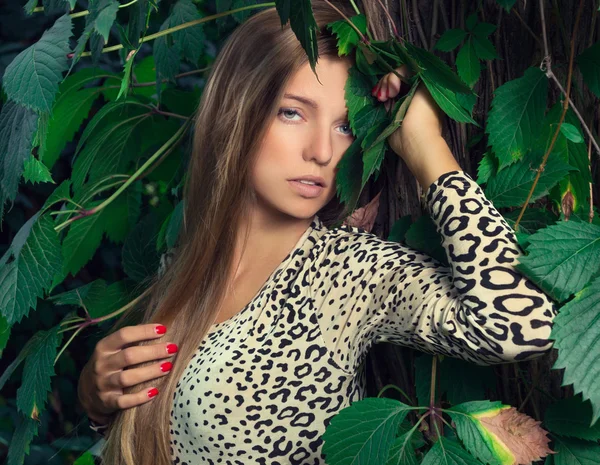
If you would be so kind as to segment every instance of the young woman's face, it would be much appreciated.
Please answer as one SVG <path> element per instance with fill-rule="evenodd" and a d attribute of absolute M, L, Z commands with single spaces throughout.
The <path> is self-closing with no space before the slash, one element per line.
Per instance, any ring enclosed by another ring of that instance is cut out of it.
<path fill-rule="evenodd" d="M 252 173 L 252 180 L 259 208 L 282 213 L 298 218 L 310 219 L 335 196 L 335 181 L 336 167 L 344 153 L 355 139 L 349 126 L 344 88 L 351 63 L 345 59 L 331 59 L 320 57 L 316 67 L 321 84 L 317 80 L 308 62 L 294 75 L 285 90 L 283 99 L 279 103 L 279 109 L 266 133 Z M 319 187 L 303 184 L 293 180 L 305 176 L 321 177 L 325 186 Z"/>

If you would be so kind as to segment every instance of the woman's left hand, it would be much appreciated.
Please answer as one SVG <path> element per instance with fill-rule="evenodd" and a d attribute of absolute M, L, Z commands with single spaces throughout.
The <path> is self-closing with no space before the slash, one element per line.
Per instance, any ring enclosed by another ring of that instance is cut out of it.
<path fill-rule="evenodd" d="M 442 121 L 443 113 L 425 86 L 421 83 L 416 91 L 410 104 L 401 126 L 392 134 L 387 139 L 390 146 L 397 154 L 404 158 L 414 156 L 418 156 L 417 152 L 423 144 L 442 137 Z M 390 72 L 383 77 L 374 88 L 372 93 L 380 102 L 384 102 L 387 111 L 395 104 L 394 100 L 400 93 L 402 87 L 403 95 L 408 91 L 408 85 L 402 82 L 394 73 Z M 404 77 L 411 77 L 406 64 L 395 70 Z"/>

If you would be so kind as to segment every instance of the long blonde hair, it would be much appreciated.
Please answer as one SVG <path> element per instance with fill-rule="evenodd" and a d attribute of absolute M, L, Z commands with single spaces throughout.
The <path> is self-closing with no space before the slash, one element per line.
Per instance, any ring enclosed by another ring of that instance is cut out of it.
<path fill-rule="evenodd" d="M 124 391 L 129 394 L 155 385 L 161 393 L 149 403 L 117 412 L 108 432 L 102 458 L 107 465 L 171 465 L 169 428 L 174 390 L 187 365 L 216 318 L 232 265 L 236 232 L 248 209 L 242 199 L 253 200 L 254 195 L 249 176 L 261 142 L 274 116 L 287 83 L 297 70 L 307 62 L 307 55 L 288 24 L 284 28 L 274 7 L 257 13 L 235 29 L 226 41 L 211 70 L 195 118 L 193 146 L 184 191 L 184 221 L 176 254 L 163 275 L 153 277 L 142 301 L 118 321 L 115 328 L 137 312 L 139 323 L 156 322 L 168 326 L 168 339 L 180 347 L 170 374 Z M 320 58 L 354 60 L 350 57 L 339 57 L 335 39 L 325 25 L 343 18 L 338 12 L 322 0 L 312 0 L 313 11 L 319 31 L 317 45 Z M 318 214 L 326 225 L 334 224 L 349 214 L 335 197 Z M 355 12 L 340 2 L 331 1 L 349 17 Z"/>

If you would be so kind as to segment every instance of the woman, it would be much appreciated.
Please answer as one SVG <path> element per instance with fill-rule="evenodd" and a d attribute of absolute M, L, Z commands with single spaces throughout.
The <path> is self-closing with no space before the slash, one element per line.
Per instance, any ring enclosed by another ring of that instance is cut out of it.
<path fill-rule="evenodd" d="M 353 227 L 326 228 L 345 215 L 335 198 L 335 168 L 354 138 L 348 123 L 343 90 L 353 59 L 337 55 L 336 41 L 324 27 L 342 17 L 326 3 L 315 0 L 313 6 L 319 34 L 318 81 L 289 25 L 283 28 L 274 8 L 260 12 L 236 29 L 217 58 L 200 102 L 185 194 L 185 222 L 177 253 L 164 275 L 155 281 L 144 307 L 143 324 L 125 327 L 100 340 L 79 382 L 80 400 L 92 420 L 110 424 L 104 458 L 109 465 L 189 463 L 323 464 L 321 436 L 334 414 L 365 395 L 363 361 L 371 344 L 386 341 L 485 365 L 527 359 L 541 355 L 552 346 L 548 339 L 555 310 L 551 300 L 513 268 L 520 253 L 513 232 L 477 186 L 460 168 L 441 135 L 440 110 L 423 87 L 416 94 L 401 128 L 387 139 L 425 189 L 425 204 L 443 237 L 450 264 L 447 268 L 428 256 Z M 381 103 L 400 94 L 400 81 L 392 73 L 384 77 L 373 91 Z M 350 17 L 353 11 L 338 5 Z"/>

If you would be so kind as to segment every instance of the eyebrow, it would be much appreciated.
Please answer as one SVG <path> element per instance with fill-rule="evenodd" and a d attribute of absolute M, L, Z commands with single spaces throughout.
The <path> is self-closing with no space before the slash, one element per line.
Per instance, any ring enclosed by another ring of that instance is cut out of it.
<path fill-rule="evenodd" d="M 309 106 L 316 110 L 319 108 L 317 102 L 307 97 L 302 96 L 294 94 L 286 93 L 285 93 L 283 97 L 291 99 L 296 100 Z M 346 116 L 348 116 L 348 112 L 346 112 Z"/>
<path fill-rule="evenodd" d="M 283 98 L 287 98 L 296 100 L 309 106 L 315 109 L 318 109 L 318 103 L 313 100 L 309 98 L 293 94 L 285 93 Z"/>

